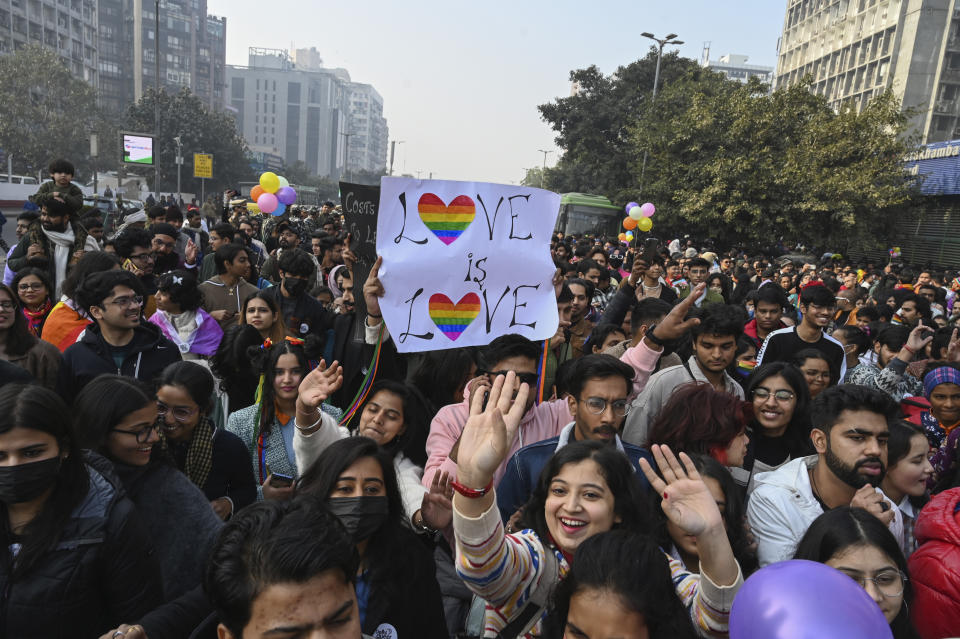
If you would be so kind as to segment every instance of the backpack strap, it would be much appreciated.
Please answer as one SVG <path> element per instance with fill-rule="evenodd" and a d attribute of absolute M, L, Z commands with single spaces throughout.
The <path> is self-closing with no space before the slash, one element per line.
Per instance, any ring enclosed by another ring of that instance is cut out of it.
<path fill-rule="evenodd" d="M 540 579 L 540 587 L 536 589 L 524 606 L 497 635 L 497 639 L 516 639 L 523 636 L 532 629 L 541 618 L 546 608 L 555 586 L 559 580 L 558 576 L 559 564 L 557 557 L 551 548 L 545 547 L 543 562 L 543 569 Z"/>

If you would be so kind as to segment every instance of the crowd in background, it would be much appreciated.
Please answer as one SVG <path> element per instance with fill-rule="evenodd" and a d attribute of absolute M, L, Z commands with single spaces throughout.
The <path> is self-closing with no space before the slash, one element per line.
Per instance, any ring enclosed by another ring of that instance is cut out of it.
<path fill-rule="evenodd" d="M 895 639 L 960 635 L 960 363 L 958 272 L 938 267 L 773 249 L 709 248 L 691 237 L 631 246 L 603 236 L 554 237 L 551 247 L 559 328 L 546 343 L 504 334 L 483 347 L 400 355 L 380 314 L 379 259 L 363 282 L 353 278 L 358 259 L 336 205 L 294 207 L 280 218 L 253 215 L 242 197 L 182 207 L 172 202 L 128 213 L 107 234 L 98 211 L 84 211 L 69 161 L 59 160 L 17 224 L 17 244 L 9 248 L 0 293 L 0 511 L 0 634 L 12 637 L 212 637 L 380 637 L 728 637 L 730 610 L 744 579 L 766 566 L 797 557 L 831 565 L 858 582 L 883 613 Z"/>

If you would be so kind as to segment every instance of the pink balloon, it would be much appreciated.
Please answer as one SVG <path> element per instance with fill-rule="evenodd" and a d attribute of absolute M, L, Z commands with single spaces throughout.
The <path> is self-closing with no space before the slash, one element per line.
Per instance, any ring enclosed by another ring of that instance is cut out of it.
<path fill-rule="evenodd" d="M 653 216 L 656 210 L 654 205 L 648 202 L 641 205 L 640 209 L 643 216 L 648 218 Z"/>
<path fill-rule="evenodd" d="M 259 196 L 257 202 L 258 206 L 263 213 L 270 214 L 274 212 L 277 209 L 279 202 L 275 194 L 269 193 L 264 193 Z"/>

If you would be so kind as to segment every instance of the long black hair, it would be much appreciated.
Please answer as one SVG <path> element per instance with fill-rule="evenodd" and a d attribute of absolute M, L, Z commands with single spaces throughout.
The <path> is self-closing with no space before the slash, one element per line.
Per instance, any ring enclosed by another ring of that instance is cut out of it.
<path fill-rule="evenodd" d="M 259 332 L 250 324 L 228 326 L 215 353 L 210 360 L 211 370 L 221 380 L 220 389 L 230 395 L 232 401 L 235 395 L 242 394 L 250 400 L 242 406 L 230 405 L 230 411 L 236 411 L 251 404 L 256 387 L 258 371 L 253 363 L 263 339 Z"/>
<path fill-rule="evenodd" d="M 393 456 L 400 453 L 422 468 L 428 459 L 425 450 L 427 436 L 429 431 L 428 415 L 422 397 L 409 385 L 394 380 L 382 379 L 373 384 L 363 404 L 355 414 L 360 416 L 348 425 L 352 432 L 356 432 L 366 406 L 381 390 L 398 396 L 402 401 L 404 428 L 403 433 L 381 447 Z"/>
<path fill-rule="evenodd" d="M 903 575 L 908 575 L 907 562 L 897 540 L 886 526 L 866 510 L 844 506 L 832 509 L 819 516 L 809 527 L 799 543 L 794 558 L 803 559 L 824 563 L 848 548 L 859 546 L 875 547 L 892 560 Z M 890 626 L 895 639 L 919 639 L 918 635 L 909 618 L 909 604 L 914 596 L 910 579 L 904 582 L 903 604 Z"/>
<path fill-rule="evenodd" d="M 73 411 L 77 426 L 77 438 L 81 447 L 98 452 L 109 458 L 109 454 L 106 447 L 111 430 L 131 413 L 142 409 L 155 401 L 155 396 L 145 384 L 133 378 L 117 375 L 101 375 L 89 382 L 76 397 L 73 406 Z"/>
<path fill-rule="evenodd" d="M 317 338 L 309 335 L 306 341 L 297 339 L 292 341 L 287 339 L 278 344 L 274 344 L 268 349 L 260 349 L 260 369 L 263 379 L 261 392 L 259 429 L 265 438 L 270 435 L 276 416 L 274 383 L 276 376 L 276 366 L 279 359 L 282 355 L 291 354 L 295 356 L 304 378 L 311 370 L 309 351 L 312 355 L 316 349 Z"/>
<path fill-rule="evenodd" d="M 688 612 L 676 593 L 667 558 L 651 537 L 628 530 L 613 530 L 592 536 L 579 546 L 569 573 L 556 588 L 544 623 L 542 636 L 546 639 L 561 639 L 564 635 L 572 597 L 582 592 L 592 590 L 611 593 L 617 596 L 622 608 L 641 614 L 649 632 L 650 639 L 693 639 L 698 636 L 693 626 Z"/>
<path fill-rule="evenodd" d="M 546 521 L 545 506 L 552 482 L 564 466 L 590 459 L 596 463 L 599 472 L 606 482 L 614 499 L 614 513 L 619 516 L 621 521 L 613 527 L 641 531 L 649 531 L 651 518 L 649 501 L 641 491 L 633 468 L 625 455 L 613 447 L 599 441 L 576 441 L 560 448 L 548 461 L 541 472 L 530 498 L 523 508 L 522 521 L 524 527 L 533 529 L 544 542 L 550 538 Z"/>
<path fill-rule="evenodd" d="M 342 473 L 358 459 L 373 458 L 380 466 L 384 481 L 388 507 L 388 516 L 382 525 L 369 539 L 363 559 L 363 564 L 369 572 L 372 587 L 376 588 L 378 597 L 400 595 L 393 590 L 402 583 L 416 582 L 415 576 L 409 573 L 416 570 L 418 565 L 416 561 L 411 561 L 410 546 L 419 543 L 414 532 L 403 525 L 406 517 L 394 467 L 393 456 L 367 437 L 348 437 L 332 444 L 307 468 L 302 472 L 296 483 L 296 494 L 308 493 L 316 495 L 328 501 Z"/>
<path fill-rule="evenodd" d="M 423 354 L 420 364 L 411 377 L 410 382 L 429 401 L 428 409 L 432 415 L 445 405 L 457 403 L 456 395 L 459 391 L 461 400 L 463 388 L 469 378 L 472 365 L 476 364 L 476 349 L 468 347 L 438 351 L 433 351 Z"/>
<path fill-rule="evenodd" d="M 14 306 L 13 311 L 13 323 L 6 333 L 4 348 L 6 354 L 19 357 L 25 354 L 35 345 L 38 338 L 30 332 L 26 319 L 21 310 L 21 302 L 11 288 L 4 284 L 0 284 L 0 289 L 8 294 Z"/>
<path fill-rule="evenodd" d="M 89 477 L 73 430 L 70 410 L 60 397 L 51 390 L 35 385 L 9 384 L 0 389 L 0 435 L 18 427 L 47 433 L 56 439 L 61 455 L 65 453 L 52 492 L 37 515 L 17 536 L 22 546 L 14 561 L 9 549 L 15 541 L 11 528 L 6 504 L 0 501 L 0 541 L 2 548 L 0 556 L 11 582 L 28 573 L 43 555 L 53 549 L 77 505 L 84 499 L 89 489 Z"/>

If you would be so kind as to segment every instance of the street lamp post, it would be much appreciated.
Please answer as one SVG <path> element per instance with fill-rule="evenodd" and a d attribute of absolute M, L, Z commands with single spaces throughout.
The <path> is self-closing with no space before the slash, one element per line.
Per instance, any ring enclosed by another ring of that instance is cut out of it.
<path fill-rule="evenodd" d="M 341 132 L 340 135 L 346 138 L 345 143 L 345 151 L 344 168 L 346 173 L 347 181 L 350 181 L 349 154 L 349 145 L 350 137 L 354 135 L 353 133 L 347 133 Z"/>
<path fill-rule="evenodd" d="M 545 168 L 547 154 L 552 153 L 552 150 L 548 150 L 538 149 L 539 152 L 543 153 L 543 159 L 541 175 L 540 186 L 541 190 L 544 186 L 544 182 Z"/>
<path fill-rule="evenodd" d="M 155 47 L 155 93 L 154 97 L 155 105 L 155 140 L 159 141 L 160 112 L 159 101 L 160 77 L 159 44 L 159 18 L 160 0 L 155 0 L 155 31 L 154 35 Z M 159 183 L 159 144 L 154 154 L 155 178 L 155 197 L 159 201 L 160 194 Z"/>
<path fill-rule="evenodd" d="M 673 33 L 669 34 L 664 38 L 656 38 L 652 33 L 644 32 L 640 36 L 654 40 L 658 45 L 658 50 L 653 89 L 651 101 L 655 101 L 657 95 L 662 56 L 663 50 L 666 45 L 681 45 L 685 42 L 675 39 L 678 35 Z M 644 151 L 641 170 L 640 183 L 640 191 L 643 192 L 645 169 L 647 161 L 647 151 Z"/>
<path fill-rule="evenodd" d="M 175 136 L 174 140 L 177 146 L 177 152 L 175 160 L 177 167 L 177 193 L 178 191 L 177 205 L 179 206 L 182 200 L 181 183 L 181 167 L 183 163 L 182 150 L 182 142 L 180 136 Z"/>
<path fill-rule="evenodd" d="M 393 169 L 395 153 L 395 148 L 397 144 L 402 144 L 406 142 L 403 140 L 394 140 L 391 142 L 390 157 L 390 162 L 389 171 L 388 175 L 393 176 Z"/>

